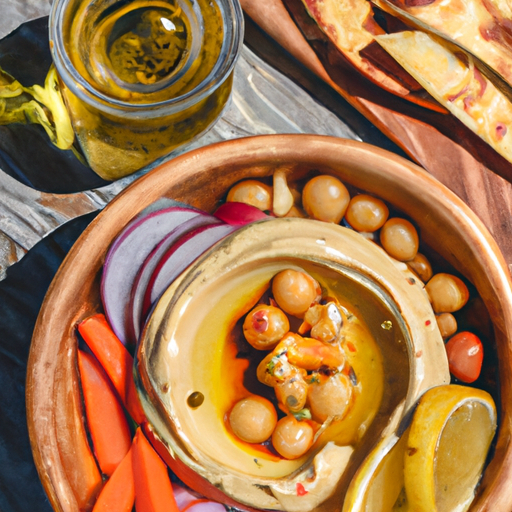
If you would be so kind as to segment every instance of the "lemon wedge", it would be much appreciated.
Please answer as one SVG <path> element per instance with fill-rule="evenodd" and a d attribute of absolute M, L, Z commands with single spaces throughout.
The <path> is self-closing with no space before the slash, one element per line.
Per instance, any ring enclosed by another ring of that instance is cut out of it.
<path fill-rule="evenodd" d="M 490 395 L 483 391 L 473 388 L 456 385 L 446 385 L 430 389 L 421 397 L 411 423 L 404 459 L 404 478 L 408 509 L 417 512 L 463 512 L 468 509 L 474 497 L 476 487 L 481 476 L 492 439 L 496 430 L 497 418 L 495 405 Z"/>
<path fill-rule="evenodd" d="M 404 461 L 409 429 L 403 431 L 400 424 L 398 430 L 404 433 L 394 432 L 389 435 L 384 435 L 359 467 L 347 490 L 343 504 L 342 512 L 394 512 L 394 507 L 402 503 L 401 497 L 404 493 Z M 409 511 L 405 507 L 400 512 Z"/>
<path fill-rule="evenodd" d="M 497 415 L 494 401 L 488 393 L 474 388 L 455 385 L 443 385 L 427 390 L 420 399 L 408 426 L 406 421 L 400 426 L 403 433 L 382 439 L 363 462 L 348 488 L 343 506 L 343 512 L 465 512 L 473 500 L 476 488 L 482 473 L 492 439 L 496 430 Z"/>
<path fill-rule="evenodd" d="M 401 496 L 404 492 L 404 478 L 403 463 L 405 452 L 407 445 L 407 430 L 383 459 L 373 477 L 372 485 L 369 488 L 364 501 L 363 510 L 370 512 L 387 512 L 394 511 L 398 503 L 401 503 Z"/>

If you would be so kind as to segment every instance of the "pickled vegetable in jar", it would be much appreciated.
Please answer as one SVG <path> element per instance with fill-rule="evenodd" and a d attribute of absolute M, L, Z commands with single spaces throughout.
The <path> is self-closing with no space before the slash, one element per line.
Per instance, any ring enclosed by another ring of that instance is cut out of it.
<path fill-rule="evenodd" d="M 110 38 L 112 41 L 107 44 L 106 55 L 99 51 L 98 56 L 107 57 L 110 62 L 110 69 L 106 68 L 113 78 L 125 83 L 149 85 L 164 79 L 180 65 L 187 49 L 190 29 L 180 7 L 174 7 L 169 9 L 155 7 L 154 9 L 142 7 L 118 18 L 123 22 L 117 33 Z"/>

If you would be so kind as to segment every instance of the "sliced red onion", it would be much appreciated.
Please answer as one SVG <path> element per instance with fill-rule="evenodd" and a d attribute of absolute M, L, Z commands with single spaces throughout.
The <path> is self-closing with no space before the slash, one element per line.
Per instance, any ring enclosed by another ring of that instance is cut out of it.
<path fill-rule="evenodd" d="M 198 500 L 198 496 L 194 495 L 185 487 L 175 483 L 172 483 L 173 490 L 175 499 L 179 510 L 182 510 L 191 503 Z"/>
<path fill-rule="evenodd" d="M 475 78 L 478 82 L 480 86 L 480 90 L 477 97 L 481 98 L 485 92 L 487 87 L 487 81 L 480 72 L 477 67 L 474 67 L 474 76 Z"/>
<path fill-rule="evenodd" d="M 404 3 L 406 6 L 413 7 L 426 6 L 431 4 L 436 0 L 405 0 Z"/>
<path fill-rule="evenodd" d="M 180 238 L 161 259 L 157 267 L 152 275 L 144 296 L 143 311 L 149 311 L 163 293 L 174 280 L 190 265 L 202 254 L 216 243 L 237 229 L 236 227 L 226 224 L 220 224 L 201 227 Z"/>
<path fill-rule="evenodd" d="M 449 102 L 453 102 L 463 95 L 464 94 L 469 90 L 469 86 L 467 84 L 466 86 L 462 88 L 459 92 L 452 95 L 447 98 L 447 99 Z"/>
<path fill-rule="evenodd" d="M 203 226 L 209 225 L 220 224 L 220 220 L 212 216 L 206 215 L 201 215 L 191 218 L 178 226 L 167 235 L 152 251 L 145 260 L 138 273 L 131 291 L 130 303 L 129 307 L 130 335 L 132 339 L 138 340 L 147 311 L 143 308 L 144 302 L 144 296 L 152 275 L 161 259 L 180 238 L 193 230 Z"/>
<path fill-rule="evenodd" d="M 172 207 L 149 213 L 137 218 L 129 224 L 116 239 L 108 251 L 103 269 L 101 285 L 101 295 L 105 313 L 112 328 L 116 334 L 123 343 L 134 343 L 136 340 L 129 338 L 128 324 L 128 308 L 131 291 L 140 267 L 153 249 L 167 234 L 184 222 L 198 216 L 207 214 L 191 208 L 177 207 Z"/>
<path fill-rule="evenodd" d="M 212 501 L 199 499 L 191 503 L 186 507 L 181 512 L 226 512 L 226 507 L 220 503 Z"/>
<path fill-rule="evenodd" d="M 270 216 L 254 206 L 240 202 L 227 202 L 223 204 L 215 211 L 214 216 L 227 223 L 233 225 L 241 226 L 256 221 L 270 218 Z"/>

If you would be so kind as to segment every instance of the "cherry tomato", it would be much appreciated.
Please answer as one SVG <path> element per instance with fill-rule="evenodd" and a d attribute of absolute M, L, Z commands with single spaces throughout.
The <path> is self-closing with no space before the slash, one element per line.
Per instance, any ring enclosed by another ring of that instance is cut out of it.
<path fill-rule="evenodd" d="M 471 383 L 478 379 L 481 370 L 483 358 L 483 347 L 479 337 L 469 332 L 463 331 L 458 333 L 449 340 L 446 345 L 446 349 L 449 363 L 450 372 L 458 379 L 466 383 Z"/>

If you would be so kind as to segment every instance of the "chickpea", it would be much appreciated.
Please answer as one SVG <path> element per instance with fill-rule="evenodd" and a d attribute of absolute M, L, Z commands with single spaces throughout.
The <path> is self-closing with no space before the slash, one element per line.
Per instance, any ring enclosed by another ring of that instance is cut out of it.
<path fill-rule="evenodd" d="M 286 315 L 278 307 L 260 304 L 249 312 L 244 321 L 243 328 L 244 335 L 247 341 L 255 348 L 259 350 L 272 350 L 282 338 L 289 330 L 289 321 Z"/>
<path fill-rule="evenodd" d="M 227 197 L 227 202 L 242 202 L 256 207 L 263 211 L 268 211 L 272 209 L 272 188 L 269 186 L 256 180 L 244 180 L 234 185 L 229 191 Z"/>
<path fill-rule="evenodd" d="M 278 383 L 278 380 L 274 377 L 273 372 L 269 372 L 269 365 L 271 361 L 275 355 L 271 352 L 260 362 L 257 368 L 256 373 L 257 379 L 262 383 L 268 386 L 273 387 Z"/>
<path fill-rule="evenodd" d="M 308 401 L 314 421 L 323 422 L 330 417 L 334 417 L 337 419 L 342 419 L 348 411 L 351 403 L 353 388 L 349 378 L 340 372 L 331 376 L 317 375 L 317 379 L 309 385 Z"/>
<path fill-rule="evenodd" d="M 305 332 L 309 329 L 312 338 L 319 340 L 325 343 L 330 343 L 336 340 L 340 332 L 343 321 L 340 310 L 334 302 L 329 302 L 325 305 L 315 304 L 309 308 L 304 317 L 304 322 L 301 326 L 301 332 Z"/>
<path fill-rule="evenodd" d="M 417 253 L 415 257 L 411 260 L 407 261 L 407 265 L 424 283 L 428 282 L 431 278 L 433 274 L 432 268 L 430 263 L 426 257 L 422 253 Z"/>
<path fill-rule="evenodd" d="M 304 210 L 311 218 L 327 222 L 339 223 L 345 214 L 348 205 L 350 200 L 350 196 L 348 191 L 341 181 L 334 177 L 327 175 L 322 175 L 314 178 L 307 182 L 303 190 L 302 201 Z"/>
<path fill-rule="evenodd" d="M 318 302 L 321 298 L 321 288 L 317 281 L 306 273 L 296 270 L 288 269 L 278 273 L 274 278 L 272 282 L 272 290 L 274 298 L 280 308 L 287 313 L 298 317 L 302 317 L 313 303 Z"/>
<path fill-rule="evenodd" d="M 389 215 L 389 209 L 383 201 L 377 198 L 364 194 L 360 194 L 351 199 L 346 212 L 345 217 L 348 222 L 355 230 L 363 232 L 373 232 L 381 228 L 387 220 Z"/>
<path fill-rule="evenodd" d="M 380 240 L 383 247 L 390 256 L 400 261 L 410 261 L 416 256 L 419 245 L 419 239 L 418 234 L 415 228 L 408 220 L 400 218 L 392 218 L 385 223 L 380 233 Z"/>
<path fill-rule="evenodd" d="M 268 354 L 259 364 L 257 368 L 256 374 L 259 381 L 267 386 L 274 387 L 279 384 L 296 376 L 304 379 L 307 374 L 306 370 L 296 367 L 289 363 L 287 358 L 286 351 L 277 351 L 275 350 Z"/>
<path fill-rule="evenodd" d="M 287 459 L 294 459 L 298 458 L 307 452 L 313 443 L 314 434 L 313 429 L 309 423 L 302 421 L 298 421 L 294 416 L 290 415 L 279 420 L 272 435 L 272 443 L 276 451 L 282 456 Z"/>
<path fill-rule="evenodd" d="M 277 384 L 274 389 L 278 402 L 284 406 L 284 411 L 295 412 L 301 411 L 304 407 L 307 399 L 308 389 L 308 385 L 302 375 L 298 371 L 295 375 L 281 383 Z"/>
<path fill-rule="evenodd" d="M 469 298 L 469 290 L 462 280 L 452 274 L 440 273 L 433 276 L 429 281 L 425 287 L 430 299 L 433 309 L 435 313 L 452 313 L 462 308 L 467 302 Z"/>
<path fill-rule="evenodd" d="M 457 329 L 457 322 L 454 316 L 450 313 L 443 313 L 439 315 L 436 315 L 436 319 L 442 338 L 447 338 L 451 336 L 456 333 Z"/>
<path fill-rule="evenodd" d="M 229 415 L 229 423 L 235 435 L 244 441 L 251 443 L 260 443 L 266 441 L 271 435 L 277 423 L 277 414 L 273 405 L 270 401 L 257 395 L 254 395 L 243 399 L 236 403 Z"/>
<path fill-rule="evenodd" d="M 280 217 L 286 216 L 294 204 L 294 197 L 288 185 L 287 180 L 286 171 L 283 169 L 276 169 L 273 178 L 273 203 L 272 210 L 275 216 Z"/>

